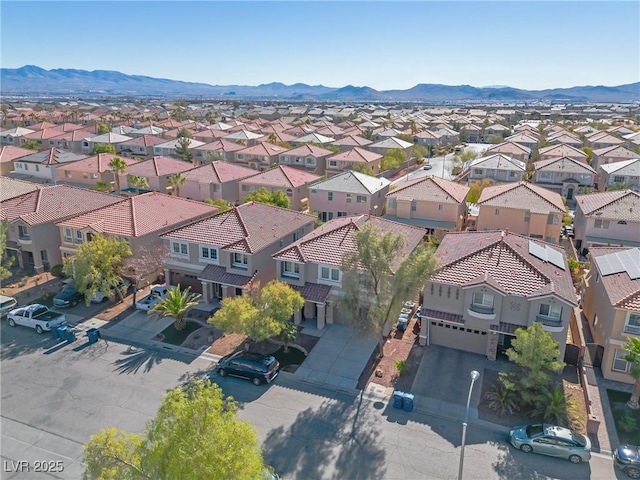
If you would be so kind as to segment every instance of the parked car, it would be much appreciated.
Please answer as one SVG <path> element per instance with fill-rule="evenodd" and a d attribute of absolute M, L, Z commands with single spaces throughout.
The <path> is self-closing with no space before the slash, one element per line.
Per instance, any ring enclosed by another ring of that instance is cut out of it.
<path fill-rule="evenodd" d="M 511 429 L 509 435 L 509 442 L 515 447 L 526 453 L 530 452 L 563 458 L 566 458 L 574 464 L 589 461 L 591 457 L 591 443 L 588 437 L 572 430 L 562 427 L 549 424 L 538 424 L 518 425 Z"/>
<path fill-rule="evenodd" d="M 259 385 L 263 383 L 270 383 L 275 379 L 279 372 L 280 368 L 279 362 L 272 356 L 246 352 L 238 352 L 226 356 L 220 359 L 217 365 L 216 370 L 219 375 L 223 377 L 229 375 L 245 378 L 252 381 L 255 385 Z"/>
<path fill-rule="evenodd" d="M 111 287 L 111 295 L 105 293 L 99 290 L 92 296 L 91 301 L 93 303 L 100 303 L 105 301 L 117 294 L 114 289 L 118 287 L 124 296 L 131 286 L 131 282 L 127 279 L 122 279 L 122 280 L 117 287 Z"/>
<path fill-rule="evenodd" d="M 619 445 L 613 453 L 613 457 L 614 465 L 625 473 L 631 478 L 636 479 L 640 479 L 640 446 L 628 445 Z"/>
<path fill-rule="evenodd" d="M 66 323 L 66 315 L 50 311 L 47 306 L 40 304 L 33 304 L 27 306 L 15 309 L 9 312 L 7 316 L 9 325 L 13 327 L 20 325 L 34 328 L 39 335 L 44 331 L 49 331 L 53 328 L 62 325 Z"/>
<path fill-rule="evenodd" d="M 16 308 L 18 304 L 16 299 L 8 296 L 0 295 L 0 318 L 1 318 L 8 314 L 12 310 Z"/>
<path fill-rule="evenodd" d="M 428 162 L 426 162 L 423 167 L 423 170 L 428 170 L 432 169 L 432 165 Z"/>
<path fill-rule="evenodd" d="M 83 294 L 79 292 L 73 284 L 66 284 L 63 288 L 53 299 L 53 305 L 59 308 L 74 306 L 81 302 L 84 298 Z"/>
<path fill-rule="evenodd" d="M 166 297 L 168 291 L 171 287 L 166 286 L 162 285 L 156 285 L 151 288 L 150 294 L 141 300 L 136 303 L 136 309 L 144 311 L 148 311 L 156 304 L 162 299 Z"/>
<path fill-rule="evenodd" d="M 564 225 L 562 228 L 562 234 L 567 237 L 574 237 L 574 229 L 573 225 Z"/>

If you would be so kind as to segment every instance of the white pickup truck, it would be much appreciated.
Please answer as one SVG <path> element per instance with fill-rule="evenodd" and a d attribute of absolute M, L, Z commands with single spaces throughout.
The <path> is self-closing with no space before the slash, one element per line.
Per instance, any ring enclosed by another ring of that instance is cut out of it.
<path fill-rule="evenodd" d="M 15 309 L 9 312 L 7 316 L 9 325 L 13 327 L 20 325 L 34 328 L 39 335 L 44 331 L 49 331 L 53 328 L 66 323 L 66 316 L 49 310 L 47 306 L 40 304 L 34 304 Z"/>

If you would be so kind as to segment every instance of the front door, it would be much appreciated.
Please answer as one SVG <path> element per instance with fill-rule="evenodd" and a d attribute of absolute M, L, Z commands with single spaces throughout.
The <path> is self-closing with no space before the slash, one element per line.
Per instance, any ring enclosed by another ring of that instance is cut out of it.
<path fill-rule="evenodd" d="M 506 356 L 506 352 L 511 346 L 512 341 L 515 337 L 511 335 L 499 334 L 498 339 L 497 352 L 497 356 Z"/>
<path fill-rule="evenodd" d="M 222 289 L 220 284 L 218 283 L 213 283 L 213 292 L 214 298 L 222 299 Z"/>
<path fill-rule="evenodd" d="M 573 198 L 574 193 L 574 189 L 575 188 L 571 187 L 567 189 L 567 194 L 566 199 L 568 200 L 572 200 Z"/>

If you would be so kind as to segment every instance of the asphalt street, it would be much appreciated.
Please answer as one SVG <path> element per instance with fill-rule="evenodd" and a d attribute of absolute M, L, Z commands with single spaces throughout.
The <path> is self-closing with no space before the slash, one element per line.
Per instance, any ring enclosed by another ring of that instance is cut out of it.
<path fill-rule="evenodd" d="M 135 432 L 141 432 L 146 421 L 153 417 L 164 392 L 194 376 L 211 378 L 240 403 L 240 418 L 248 420 L 257 428 L 265 453 L 265 458 L 285 479 L 451 479 L 456 477 L 460 450 L 461 426 L 459 422 L 420 412 L 420 404 L 413 413 L 395 410 L 386 402 L 307 383 L 290 374 L 281 374 L 272 385 L 256 387 L 249 382 L 232 378 L 220 378 L 211 373 L 212 361 L 103 341 L 88 346 L 81 337 L 71 345 L 59 344 L 48 336 L 39 336 L 29 328 L 9 328 L 4 321 L 1 326 L 1 450 L 3 479 L 80 478 L 82 471 L 82 447 L 92 433 L 109 426 Z M 503 432 L 471 424 L 468 429 L 464 479 L 600 479 L 625 478 L 618 472 L 614 472 L 611 459 L 596 454 L 589 464 L 573 465 L 564 460 L 525 454 L 508 446 Z M 36 474 L 33 470 L 38 461 L 57 461 L 61 471 Z M 16 471 L 19 465 L 29 465 L 32 471 Z"/>

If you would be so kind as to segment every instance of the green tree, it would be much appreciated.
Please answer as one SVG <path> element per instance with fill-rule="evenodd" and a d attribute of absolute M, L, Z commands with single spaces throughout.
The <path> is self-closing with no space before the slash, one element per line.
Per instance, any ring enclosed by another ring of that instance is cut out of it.
<path fill-rule="evenodd" d="M 639 402 L 640 398 L 640 338 L 636 337 L 628 337 L 626 343 L 621 346 L 626 352 L 623 358 L 630 364 L 629 374 L 635 379 L 633 391 L 630 399 L 627 405 L 634 410 L 640 408 Z"/>
<path fill-rule="evenodd" d="M 516 337 L 512 341 L 511 346 L 506 353 L 508 357 L 516 366 L 515 371 L 501 373 L 501 380 L 506 387 L 519 392 L 524 404 L 535 405 L 537 397 L 549 389 L 551 376 L 560 372 L 565 364 L 558 360 L 559 352 L 558 344 L 552 337 L 550 333 L 544 330 L 541 322 L 535 322 L 532 326 L 526 328 L 517 328 Z"/>
<path fill-rule="evenodd" d="M 127 163 L 122 159 L 118 157 L 114 157 L 108 164 L 112 172 L 116 189 L 117 194 L 120 195 L 121 193 L 121 188 L 119 175 L 125 174 L 127 169 Z"/>
<path fill-rule="evenodd" d="M 290 208 L 290 200 L 284 192 L 280 191 L 269 192 L 264 188 L 260 188 L 259 190 L 255 190 L 246 195 L 243 201 L 245 202 L 253 201 L 257 202 L 276 206 L 284 208 Z"/>
<path fill-rule="evenodd" d="M 91 155 L 96 155 L 102 153 L 116 154 L 115 146 L 111 144 L 95 144 L 91 152 Z"/>
<path fill-rule="evenodd" d="M 251 295 L 224 298 L 220 309 L 207 321 L 227 333 L 245 334 L 257 342 L 280 334 L 293 314 L 304 306 L 304 300 L 300 294 L 285 283 L 273 280 L 257 293 L 258 288 L 254 288 Z"/>
<path fill-rule="evenodd" d="M 375 173 L 372 167 L 368 166 L 364 163 L 356 163 L 353 170 L 357 172 L 372 176 L 375 176 Z"/>
<path fill-rule="evenodd" d="M 593 157 L 593 150 L 592 148 L 588 146 L 585 146 L 581 148 L 582 151 L 587 154 L 587 164 L 588 162 L 590 166 L 591 165 Z"/>
<path fill-rule="evenodd" d="M 465 143 L 467 142 L 469 138 L 469 134 L 468 131 L 464 128 L 462 128 L 459 132 L 459 141 L 463 143 Z"/>
<path fill-rule="evenodd" d="M 26 149 L 39 151 L 40 149 L 40 145 L 34 140 L 26 140 L 21 146 L 21 147 Z"/>
<path fill-rule="evenodd" d="M 276 144 L 277 140 L 277 137 L 275 133 L 274 132 L 270 132 L 268 136 L 268 142 L 272 144 Z"/>
<path fill-rule="evenodd" d="M 190 131 L 185 127 L 184 127 L 179 131 L 178 136 L 180 138 L 189 138 L 189 139 L 193 138 L 193 137 Z"/>
<path fill-rule="evenodd" d="M 185 161 L 189 162 L 193 161 L 194 157 L 193 153 L 189 147 L 191 143 L 191 139 L 188 137 L 182 137 L 182 136 L 177 139 L 177 143 L 175 149 L 177 155 Z"/>
<path fill-rule="evenodd" d="M 389 232 L 383 234 L 372 223 L 368 223 L 355 234 L 357 252 L 344 254 L 342 263 L 343 285 L 344 295 L 338 303 L 352 325 L 356 330 L 378 336 L 380 350 L 379 354 L 383 356 L 384 336 L 385 330 L 398 312 L 405 301 L 416 297 L 419 290 L 425 283 L 436 267 L 433 251 L 422 244 L 407 255 L 405 251 L 405 243 L 403 237 Z"/>
<path fill-rule="evenodd" d="M 173 317 L 175 320 L 174 326 L 176 330 L 183 330 L 186 326 L 186 322 L 185 317 L 188 310 L 197 305 L 202 295 L 190 292 L 190 286 L 183 290 L 180 289 L 180 284 L 176 288 L 172 288 L 167 291 L 166 297 L 152 307 L 148 312 L 149 315 L 154 315 L 161 318 L 166 317 Z"/>
<path fill-rule="evenodd" d="M 136 175 L 132 175 L 127 178 L 129 186 L 136 188 L 134 189 L 136 190 L 136 194 L 140 194 L 140 189 L 148 188 L 149 186 L 147 179 L 144 177 Z"/>
<path fill-rule="evenodd" d="M 427 157 L 429 154 L 429 150 L 427 147 L 420 145 L 414 145 L 412 148 L 412 156 L 420 158 L 421 157 Z"/>
<path fill-rule="evenodd" d="M 12 259 L 6 253 L 6 249 L 8 226 L 8 219 L 4 219 L 0 221 L 0 255 L 2 255 L 2 260 L 0 263 L 0 281 L 4 280 L 10 277 L 11 273 L 9 269 L 12 263 Z"/>
<path fill-rule="evenodd" d="M 155 417 L 147 423 L 144 434 L 140 435 L 119 431 L 114 428 L 107 428 L 92 436 L 84 448 L 85 480 L 131 480 L 138 479 L 171 480 L 175 479 L 186 480 L 215 479 L 252 480 L 260 478 L 265 468 L 256 432 L 249 422 L 237 420 L 237 403 L 230 397 L 225 397 L 220 387 L 207 380 L 191 380 L 188 384 L 174 388 L 167 393 Z"/>
<path fill-rule="evenodd" d="M 171 174 L 167 180 L 167 187 L 171 189 L 172 195 L 179 196 L 180 191 L 180 187 L 186 183 L 186 178 L 182 174 L 183 173 L 177 173 Z"/>
<path fill-rule="evenodd" d="M 126 259 L 132 256 L 132 251 L 127 241 L 116 237 L 111 237 L 100 234 L 95 234 L 90 241 L 85 242 L 80 245 L 73 256 L 63 259 L 63 271 L 66 276 L 73 277 L 78 291 L 84 294 L 87 306 L 95 293 L 99 290 L 111 295 L 114 290 L 122 301 L 124 296 L 118 287 L 122 282 L 122 267 Z"/>
<path fill-rule="evenodd" d="M 607 188 L 608 191 L 612 191 L 625 190 L 629 188 L 628 184 L 624 182 L 616 182 Z"/>
<path fill-rule="evenodd" d="M 110 132 L 111 129 L 110 128 L 108 124 L 104 123 L 100 123 L 98 126 L 97 133 L 99 135 L 105 134 Z"/>
<path fill-rule="evenodd" d="M 231 209 L 232 208 L 226 200 L 222 199 L 212 200 L 211 198 L 207 198 L 203 200 L 204 203 L 217 207 L 218 209 L 216 213 L 222 213 Z"/>
<path fill-rule="evenodd" d="M 550 423 L 571 428 L 577 427 L 580 420 L 579 415 L 579 410 L 575 401 L 566 395 L 561 385 L 555 385 L 553 388 L 544 390 L 535 397 L 535 406 L 530 413 L 533 418 L 537 418 L 546 423 Z"/>
<path fill-rule="evenodd" d="M 461 173 L 466 171 L 469 167 L 473 160 L 474 160 L 478 157 L 478 153 L 474 151 L 470 150 L 465 150 L 454 155 L 452 160 L 453 168 Z"/>
<path fill-rule="evenodd" d="M 111 191 L 111 187 L 109 183 L 99 181 L 99 182 L 96 183 L 95 190 L 99 192 L 106 193 L 112 192 Z"/>
<path fill-rule="evenodd" d="M 403 162 L 407 160 L 407 155 L 405 151 L 396 147 L 395 149 L 389 149 L 383 157 L 381 161 L 381 170 L 384 171 L 395 168 L 399 167 Z"/>
<path fill-rule="evenodd" d="M 472 182 L 469 186 L 470 189 L 466 201 L 469 203 L 477 203 L 482 193 L 483 189 L 491 185 L 491 182 L 486 178 L 481 180 Z"/>
<path fill-rule="evenodd" d="M 489 136 L 486 143 L 493 144 L 498 144 L 503 142 L 504 140 L 503 136 L 498 134 L 494 134 Z"/>

